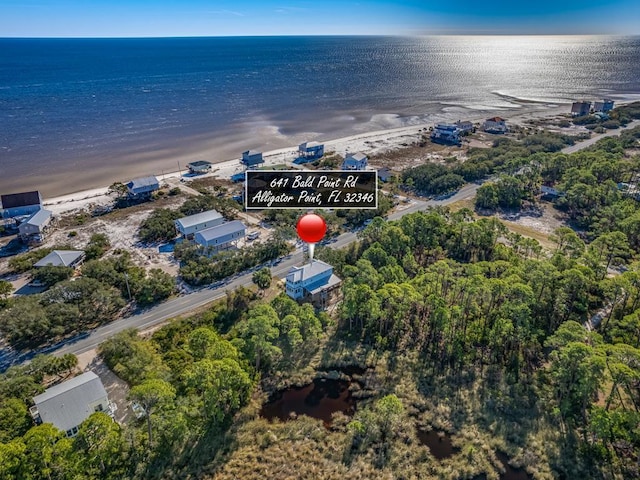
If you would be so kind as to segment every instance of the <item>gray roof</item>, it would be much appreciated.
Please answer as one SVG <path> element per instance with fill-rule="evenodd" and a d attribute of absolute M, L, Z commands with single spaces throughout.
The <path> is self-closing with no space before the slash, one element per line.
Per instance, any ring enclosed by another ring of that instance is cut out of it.
<path fill-rule="evenodd" d="M 293 282 L 304 281 L 321 274 L 333 268 L 332 266 L 320 260 L 313 260 L 313 261 L 300 267 L 292 267 L 287 275 L 286 279 Z"/>
<path fill-rule="evenodd" d="M 80 424 L 94 412 L 90 404 L 106 397 L 107 393 L 100 379 L 95 373 L 90 371 L 48 389 L 43 393 L 34 397 L 34 402 L 41 418 L 44 423 L 51 423 L 62 431 L 66 431 Z"/>
<path fill-rule="evenodd" d="M 187 166 L 201 167 L 204 166 L 210 166 L 212 165 L 211 162 L 199 160 L 200 161 L 196 161 L 188 163 Z"/>
<path fill-rule="evenodd" d="M 351 158 L 352 159 L 359 162 L 363 160 L 367 159 L 367 156 L 360 152 L 356 152 L 358 153 L 348 155 L 345 159 L 345 161 Z"/>
<path fill-rule="evenodd" d="M 221 214 L 215 210 L 210 210 L 204 212 L 184 217 L 177 220 L 176 221 L 182 229 L 184 229 L 209 221 L 216 220 L 222 218 Z"/>
<path fill-rule="evenodd" d="M 329 278 L 327 282 L 315 288 L 316 289 L 309 290 L 310 295 L 314 295 L 324 290 L 340 284 L 342 280 L 334 274 L 332 274 L 330 278 Z"/>
<path fill-rule="evenodd" d="M 215 239 L 234 233 L 244 230 L 246 230 L 246 227 L 241 221 L 235 220 L 233 221 L 227 222 L 217 226 L 203 230 L 197 233 L 196 236 L 203 239 L 204 241 L 208 242 Z"/>
<path fill-rule="evenodd" d="M 316 147 L 323 146 L 323 144 L 315 141 L 309 141 L 311 142 L 306 142 L 299 145 L 299 149 L 303 150 L 307 148 L 311 148 Z"/>
<path fill-rule="evenodd" d="M 51 211 L 45 209 L 41 209 L 31 215 L 23 224 L 28 224 L 36 226 L 42 226 L 50 220 L 52 215 Z"/>
<path fill-rule="evenodd" d="M 69 266 L 73 264 L 85 255 L 83 251 L 63 250 L 55 250 L 52 252 L 36 263 L 35 262 L 34 267 L 55 266 Z"/>
<path fill-rule="evenodd" d="M 249 156 L 258 155 L 262 155 L 262 152 L 260 151 L 253 150 L 249 150 L 244 152 L 243 151 L 243 156 Z"/>
<path fill-rule="evenodd" d="M 131 189 L 144 187 L 158 185 L 159 183 L 155 176 L 148 176 L 134 179 L 130 181 L 127 185 Z"/>

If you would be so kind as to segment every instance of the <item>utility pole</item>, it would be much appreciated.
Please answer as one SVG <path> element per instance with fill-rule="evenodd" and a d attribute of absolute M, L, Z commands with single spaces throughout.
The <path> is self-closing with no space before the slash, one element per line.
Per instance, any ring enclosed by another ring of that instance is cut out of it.
<path fill-rule="evenodd" d="M 128 295 L 130 302 L 132 299 L 132 294 L 131 296 L 130 286 L 128 280 L 128 273 L 126 272 L 124 272 L 125 281 L 127 289 Z"/>

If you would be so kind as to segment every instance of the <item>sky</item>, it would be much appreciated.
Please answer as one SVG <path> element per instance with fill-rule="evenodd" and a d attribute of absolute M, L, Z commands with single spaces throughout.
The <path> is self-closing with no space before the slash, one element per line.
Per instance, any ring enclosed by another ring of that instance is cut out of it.
<path fill-rule="evenodd" d="M 640 0 L 396 0 L 316 0 L 53 0 L 0 0 L 0 37 L 157 37 L 192 36 L 311 35 L 410 35 L 455 34 L 640 34 Z"/>

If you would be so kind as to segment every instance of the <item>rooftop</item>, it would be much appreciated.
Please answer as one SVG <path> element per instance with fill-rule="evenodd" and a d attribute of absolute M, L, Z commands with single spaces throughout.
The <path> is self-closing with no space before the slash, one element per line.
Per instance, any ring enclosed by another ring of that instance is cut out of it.
<path fill-rule="evenodd" d="M 70 266 L 84 255 L 84 251 L 66 250 L 55 250 L 49 254 L 36 263 L 35 262 L 34 267 L 55 266 Z"/>
<path fill-rule="evenodd" d="M 263 153 L 260 151 L 253 150 L 249 150 L 244 152 L 243 151 L 243 156 L 251 156 L 256 155 L 260 155 Z"/>
<path fill-rule="evenodd" d="M 27 220 L 25 220 L 24 224 L 28 224 L 36 226 L 41 226 L 48 221 L 52 217 L 52 212 L 45 209 L 41 209 L 31 215 Z"/>
<path fill-rule="evenodd" d="M 34 205 L 41 204 L 41 197 L 39 191 L 29 191 L 31 192 L 26 192 L 11 194 L 0 195 L 0 200 L 3 208 L 5 209 L 21 207 Z"/>
<path fill-rule="evenodd" d="M 500 122 L 504 122 L 505 120 L 505 119 L 495 116 L 497 117 L 493 117 L 486 120 L 487 121 Z"/>
<path fill-rule="evenodd" d="M 212 165 L 211 162 L 205 161 L 199 160 L 201 161 L 190 162 L 188 165 L 188 166 L 201 167 L 210 166 Z"/>
<path fill-rule="evenodd" d="M 131 188 L 136 188 L 157 185 L 159 182 L 155 176 L 148 176 L 134 179 L 130 181 L 127 185 Z"/>
<path fill-rule="evenodd" d="M 347 156 L 345 159 L 345 161 L 349 159 L 352 159 L 356 161 L 361 161 L 367 159 L 367 156 L 364 154 L 360 152 L 358 152 L 356 153 L 347 155 Z"/>
<path fill-rule="evenodd" d="M 309 291 L 310 295 L 314 295 L 324 290 L 332 287 L 341 283 L 341 279 L 334 274 L 333 273 L 327 282 Z"/>
<path fill-rule="evenodd" d="M 323 146 L 323 144 L 315 141 L 309 141 L 311 142 L 306 142 L 300 145 L 300 148 L 311 148 L 316 147 Z"/>
<path fill-rule="evenodd" d="M 326 272 L 332 270 L 332 266 L 320 260 L 314 260 L 300 267 L 292 267 L 287 275 L 286 279 L 293 282 L 304 281 Z"/>
<path fill-rule="evenodd" d="M 176 219 L 176 223 L 179 223 L 182 229 L 185 229 L 204 222 L 216 220 L 222 218 L 221 214 L 215 210 L 210 210 L 204 212 L 184 217 L 177 220 Z"/>
<path fill-rule="evenodd" d="M 196 235 L 203 239 L 204 241 L 208 241 L 241 231 L 246 229 L 246 227 L 241 221 L 236 220 L 227 222 L 217 226 L 200 231 Z"/>
<path fill-rule="evenodd" d="M 90 371 L 48 389 L 43 393 L 33 398 L 39 414 L 43 422 L 53 424 L 61 430 L 66 431 L 78 425 L 94 412 L 90 404 L 106 397 L 107 393 L 100 379 L 95 373 Z"/>

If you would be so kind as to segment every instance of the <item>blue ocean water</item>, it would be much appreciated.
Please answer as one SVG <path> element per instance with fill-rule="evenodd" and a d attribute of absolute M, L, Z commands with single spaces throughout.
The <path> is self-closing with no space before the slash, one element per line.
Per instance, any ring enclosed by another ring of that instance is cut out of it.
<path fill-rule="evenodd" d="M 75 190 L 126 178 L 129 173 L 175 168 L 173 157 L 188 153 L 196 157 L 205 144 L 215 150 L 213 161 L 233 158 L 246 148 L 269 150 L 307 139 L 327 139 L 358 132 L 427 121 L 433 118 L 462 118 L 470 112 L 518 111 L 532 101 L 541 106 L 568 102 L 575 98 L 607 96 L 620 99 L 640 92 L 640 37 L 459 37 L 278 37 L 134 39 L 0 39 L 0 192 L 40 187 L 48 195 L 67 192 L 70 174 L 78 181 Z"/>

